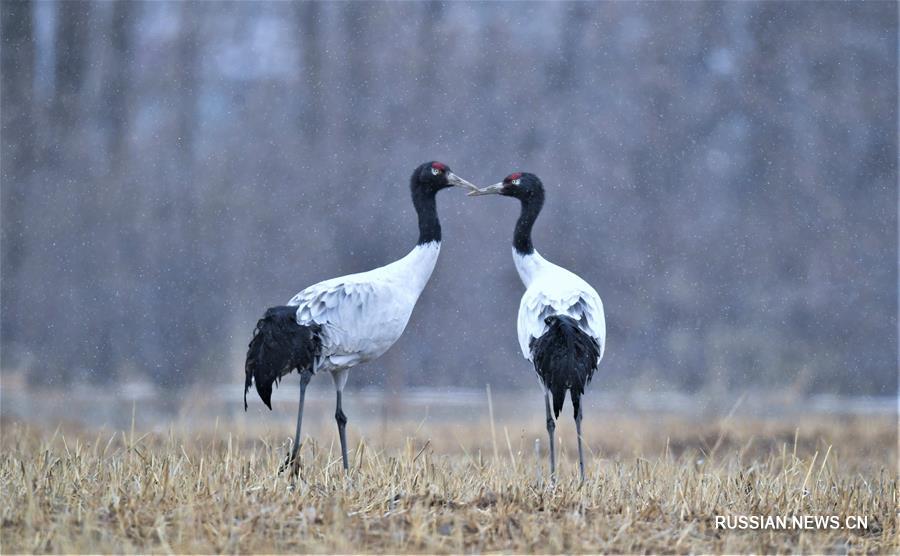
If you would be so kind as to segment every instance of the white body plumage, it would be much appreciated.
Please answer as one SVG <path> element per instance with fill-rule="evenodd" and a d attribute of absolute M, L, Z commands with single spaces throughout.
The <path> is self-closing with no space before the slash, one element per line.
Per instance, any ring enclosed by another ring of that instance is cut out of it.
<path fill-rule="evenodd" d="M 570 271 L 544 259 L 536 250 L 529 254 L 518 253 L 514 247 L 513 252 L 514 263 L 526 290 L 521 299 L 517 323 L 518 338 L 523 355 L 527 360 L 532 361 L 531 344 L 532 340 L 540 337 L 548 330 L 544 318 L 553 315 L 567 315 L 575 320 L 581 330 L 595 339 L 599 347 L 598 363 L 602 357 L 605 349 L 606 325 L 602 300 L 595 290 L 583 279 Z"/>
<path fill-rule="evenodd" d="M 404 257 L 390 264 L 365 272 L 334 278 L 312 285 L 294 296 L 287 305 L 297 307 L 296 320 L 301 325 L 315 323 L 321 326 L 322 350 L 313 370 L 335 372 L 335 381 L 346 382 L 346 374 L 341 371 L 378 357 L 387 351 L 402 335 L 417 301 L 433 271 L 440 251 L 440 242 L 434 241 L 417 245 Z"/>

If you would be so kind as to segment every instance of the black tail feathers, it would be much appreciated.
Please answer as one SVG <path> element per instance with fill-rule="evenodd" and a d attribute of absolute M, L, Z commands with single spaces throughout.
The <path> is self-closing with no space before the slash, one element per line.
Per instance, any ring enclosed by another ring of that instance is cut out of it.
<path fill-rule="evenodd" d="M 262 319 L 257 322 L 253 337 L 249 345 L 245 367 L 246 376 L 244 398 L 245 412 L 247 408 L 247 393 L 255 379 L 257 392 L 264 403 L 271 410 L 271 401 L 272 385 L 294 369 L 311 370 L 316 358 L 321 352 L 320 326 L 315 324 L 307 325 L 299 325 L 296 321 L 296 307 L 286 306 L 276 306 L 268 309 Z"/>
<path fill-rule="evenodd" d="M 580 398 L 596 369 L 599 356 L 599 346 L 593 338 L 579 328 L 577 321 L 567 315 L 554 315 L 546 318 L 545 322 L 549 328 L 541 337 L 533 340 L 531 344 L 532 357 L 536 370 L 545 386 L 550 390 L 553 400 L 553 410 L 557 418 L 564 404 L 566 390 L 570 392 L 576 417 L 580 407 Z"/>

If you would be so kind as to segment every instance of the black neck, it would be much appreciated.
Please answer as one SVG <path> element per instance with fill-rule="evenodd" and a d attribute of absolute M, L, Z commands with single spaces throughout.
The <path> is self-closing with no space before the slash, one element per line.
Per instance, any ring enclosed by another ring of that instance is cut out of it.
<path fill-rule="evenodd" d="M 416 245 L 422 245 L 431 242 L 441 242 L 441 228 L 437 213 L 435 191 L 427 191 L 420 188 L 413 188 L 413 203 L 418 216 L 419 238 Z"/>
<path fill-rule="evenodd" d="M 525 199 L 521 199 L 521 211 L 514 230 L 513 245 L 517 253 L 524 255 L 528 255 L 533 253 L 534 249 L 531 237 L 532 228 L 542 208 L 543 200 L 534 196 Z"/>

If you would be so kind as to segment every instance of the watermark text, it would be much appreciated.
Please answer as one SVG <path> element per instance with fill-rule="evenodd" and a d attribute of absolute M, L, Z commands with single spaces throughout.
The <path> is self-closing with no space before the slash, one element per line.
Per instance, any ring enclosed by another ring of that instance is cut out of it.
<path fill-rule="evenodd" d="M 715 528 L 733 530 L 829 530 L 852 529 L 863 530 L 868 529 L 868 516 L 851 515 L 843 517 L 835 515 L 798 515 L 784 516 L 762 515 L 735 515 L 731 516 L 717 515 L 715 519 Z"/>

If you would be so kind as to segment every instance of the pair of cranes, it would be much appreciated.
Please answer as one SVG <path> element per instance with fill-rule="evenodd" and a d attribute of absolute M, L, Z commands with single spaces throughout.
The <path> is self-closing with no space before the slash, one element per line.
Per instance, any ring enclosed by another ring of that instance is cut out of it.
<path fill-rule="evenodd" d="M 419 238 L 414 248 L 403 258 L 371 271 L 334 278 L 310 286 L 293 297 L 286 305 L 269 308 L 257 323 L 247 354 L 244 400 L 253 382 L 263 402 L 271 409 L 272 384 L 296 369 L 300 375 L 300 396 L 294 443 L 282 470 L 288 467 L 296 474 L 306 387 L 316 372 L 330 372 L 336 389 L 336 414 L 344 470 L 349 468 L 346 435 L 347 418 L 342 409 L 342 394 L 350 368 L 381 356 L 395 343 L 404 330 L 418 298 L 431 275 L 440 252 L 441 230 L 436 208 L 436 193 L 452 186 L 468 189 L 470 196 L 496 194 L 520 200 L 521 210 L 513 235 L 513 261 L 526 290 L 519 307 L 517 330 L 522 353 L 532 364 L 543 386 L 550 450 L 551 476 L 555 476 L 555 421 L 561 411 L 567 390 L 572 402 L 578 440 L 579 470 L 584 481 L 581 397 L 604 353 L 606 328 L 602 301 L 594 289 L 577 275 L 544 259 L 534 248 L 530 233 L 544 203 L 544 189 L 538 176 L 528 173 L 513 173 L 499 183 L 481 189 L 456 175 L 444 163 L 430 161 L 417 167 L 410 178 L 412 201 L 418 216 Z"/>

